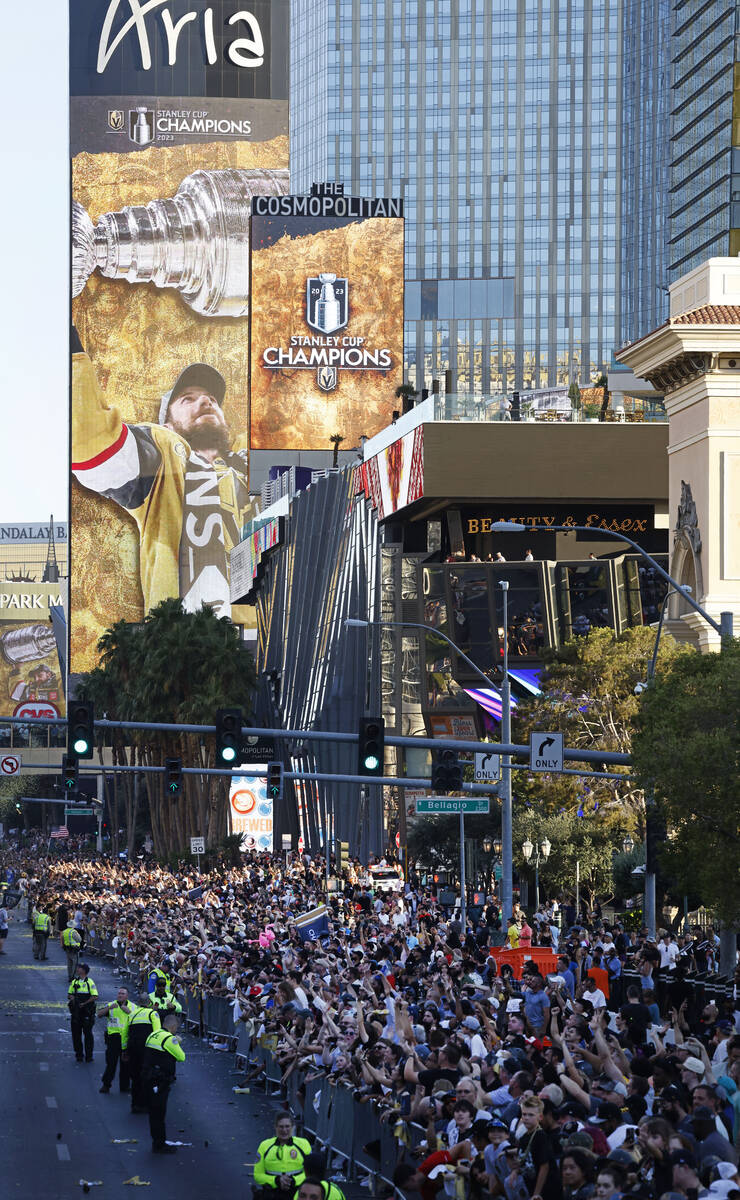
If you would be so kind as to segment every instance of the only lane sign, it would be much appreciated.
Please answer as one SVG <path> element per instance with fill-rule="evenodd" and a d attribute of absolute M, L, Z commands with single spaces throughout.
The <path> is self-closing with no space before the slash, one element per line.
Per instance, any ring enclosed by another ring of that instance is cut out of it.
<path fill-rule="evenodd" d="M 560 732 L 546 732 L 539 731 L 530 733 L 530 770 L 553 772 L 559 772 L 563 771 L 564 745 L 564 735 Z"/>

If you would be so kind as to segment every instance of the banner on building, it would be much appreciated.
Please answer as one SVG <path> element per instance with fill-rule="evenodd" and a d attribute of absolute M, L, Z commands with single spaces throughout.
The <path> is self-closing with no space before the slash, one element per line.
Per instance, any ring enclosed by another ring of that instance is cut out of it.
<path fill-rule="evenodd" d="M 189 610 L 205 603 L 238 621 L 247 615 L 229 605 L 228 556 L 251 512 L 247 473 L 248 399 L 249 222 L 252 199 L 257 194 L 278 196 L 288 191 L 288 70 L 289 0 L 254 0 L 246 9 L 235 0 L 75 0 L 70 5 L 70 127 L 72 162 L 72 289 L 73 295 L 70 670 L 81 673 L 96 665 L 98 637 L 116 620 L 138 621 L 162 599 L 179 595 Z"/>
<path fill-rule="evenodd" d="M 273 852 L 273 804 L 272 797 L 268 796 L 265 777 L 233 777 L 230 789 L 230 810 L 231 832 L 235 834 L 243 834 L 242 851 Z"/>
<path fill-rule="evenodd" d="M 0 585 L 0 715 L 32 718 L 37 717 L 53 718 L 66 715 L 64 684 L 54 632 L 50 619 L 50 606 L 62 606 L 63 600 L 58 585 L 38 583 L 12 583 L 2 581 Z"/>
<path fill-rule="evenodd" d="M 310 196 L 256 196 L 251 225 L 253 303 L 250 324 L 250 446 L 255 449 L 327 450 L 334 435 L 340 436 L 342 449 L 353 448 L 388 424 L 401 404 L 394 392 L 403 382 L 404 229 L 402 200 L 345 197 L 341 185 L 315 185 Z"/>
<path fill-rule="evenodd" d="M 424 483 L 423 426 L 421 425 L 395 439 L 377 453 L 362 463 L 357 472 L 357 492 L 362 493 L 372 502 L 381 520 L 422 498 Z"/>

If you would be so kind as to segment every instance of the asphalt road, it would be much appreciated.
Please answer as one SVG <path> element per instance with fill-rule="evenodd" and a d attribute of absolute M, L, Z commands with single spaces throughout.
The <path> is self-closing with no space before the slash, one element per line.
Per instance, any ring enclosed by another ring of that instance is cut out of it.
<path fill-rule="evenodd" d="M 69 1200 L 82 1195 L 81 1180 L 101 1181 L 101 1186 L 89 1189 L 93 1200 L 133 1200 L 134 1177 L 149 1184 L 151 1200 L 211 1200 L 247 1200 L 257 1144 L 271 1133 L 279 1102 L 259 1092 L 234 1096 L 233 1056 L 215 1051 L 194 1037 L 183 1037 L 186 1062 L 178 1065 L 178 1080 L 170 1094 L 167 1117 L 167 1139 L 193 1143 L 170 1156 L 152 1155 L 147 1115 L 130 1114 L 130 1096 L 117 1093 L 117 1079 L 109 1095 L 98 1094 L 104 1062 L 103 1019 L 96 1022 L 94 1063 L 77 1065 L 73 1054 L 66 1001 L 67 979 L 62 948 L 50 939 L 47 963 L 33 961 L 30 929 L 16 908 L 0 966 L 0 1191 L 5 1200 L 18 1195 L 36 1200 Z M 91 969 L 102 1003 L 114 998 L 119 984 L 111 969 L 91 957 Z"/>

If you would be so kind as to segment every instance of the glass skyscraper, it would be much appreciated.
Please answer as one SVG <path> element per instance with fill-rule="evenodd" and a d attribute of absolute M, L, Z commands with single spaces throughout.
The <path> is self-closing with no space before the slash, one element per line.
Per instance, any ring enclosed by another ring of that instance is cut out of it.
<path fill-rule="evenodd" d="M 712 256 L 736 255 L 740 250 L 740 64 L 736 46 L 740 33 L 740 4 L 735 0 L 677 0 L 673 5 L 672 57 L 670 214 L 668 263 L 670 283 Z"/>
<path fill-rule="evenodd" d="M 409 378 L 420 388 L 449 368 L 457 391 L 488 392 L 590 381 L 608 365 L 613 346 L 621 344 L 620 242 L 623 4 L 599 0 L 374 0 L 293 0 L 291 31 L 291 179 L 293 192 L 306 192 L 313 182 L 342 181 L 348 194 L 404 197 L 406 209 L 406 353 Z"/>
<path fill-rule="evenodd" d="M 622 158 L 622 310 L 621 335 L 623 344 L 632 342 L 662 324 L 668 312 L 668 224 L 671 144 L 670 131 L 671 90 L 671 18 L 672 0 L 624 0 L 623 106 L 621 140 Z"/>

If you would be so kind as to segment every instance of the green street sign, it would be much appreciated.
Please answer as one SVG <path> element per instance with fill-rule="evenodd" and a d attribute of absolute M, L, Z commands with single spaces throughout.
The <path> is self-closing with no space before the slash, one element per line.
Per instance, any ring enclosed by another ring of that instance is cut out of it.
<path fill-rule="evenodd" d="M 502 879 L 503 871 L 501 865 L 497 863 L 494 867 L 494 878 L 498 883 Z"/>
<path fill-rule="evenodd" d="M 416 811 L 418 815 L 429 814 L 488 814 L 490 810 L 490 801 L 487 797 L 427 797 L 418 799 L 416 805 Z"/>
<path fill-rule="evenodd" d="M 69 808 L 65 808 L 65 819 L 71 815 L 74 816 L 89 816 L 94 815 L 94 811 L 92 807 L 82 806 L 77 806 Z"/>

